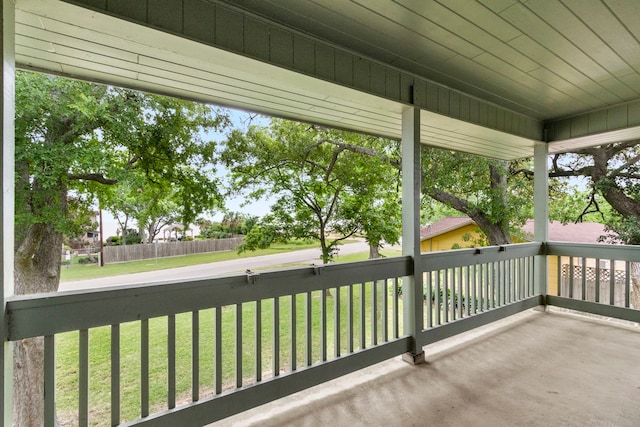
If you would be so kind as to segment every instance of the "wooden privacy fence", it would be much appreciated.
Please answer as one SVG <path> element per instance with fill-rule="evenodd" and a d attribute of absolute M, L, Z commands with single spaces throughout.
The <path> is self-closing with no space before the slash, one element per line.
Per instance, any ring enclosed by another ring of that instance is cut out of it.
<path fill-rule="evenodd" d="M 159 243 L 149 244 L 141 244 L 122 246 L 108 246 L 104 247 L 104 264 L 132 261 L 185 255 L 220 251 L 235 250 L 242 241 L 242 236 L 237 238 L 219 239 L 201 240 Z"/>

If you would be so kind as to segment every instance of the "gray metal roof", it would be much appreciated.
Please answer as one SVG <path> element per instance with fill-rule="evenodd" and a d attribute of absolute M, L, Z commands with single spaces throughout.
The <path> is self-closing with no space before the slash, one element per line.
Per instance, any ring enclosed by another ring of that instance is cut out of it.
<path fill-rule="evenodd" d="M 396 138 L 400 136 L 400 116 L 402 109 L 414 104 L 423 110 L 421 132 L 423 143 L 500 158 L 515 158 L 530 155 L 535 141 L 552 140 L 551 151 L 639 136 L 640 114 L 640 3 L 632 0 L 478 0 L 246 0 L 224 1 L 194 0 L 75 0 L 16 0 L 16 59 L 19 66 L 142 89 Z"/>

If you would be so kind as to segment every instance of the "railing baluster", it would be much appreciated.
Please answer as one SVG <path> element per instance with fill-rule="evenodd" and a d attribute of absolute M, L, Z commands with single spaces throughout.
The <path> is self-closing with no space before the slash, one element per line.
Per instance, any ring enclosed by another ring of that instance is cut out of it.
<path fill-rule="evenodd" d="M 529 279 L 529 296 L 533 296 L 535 293 L 535 274 L 537 268 L 536 258 L 534 257 L 530 257 Z M 541 278 L 541 280 L 548 280 L 545 278 Z"/>
<path fill-rule="evenodd" d="M 435 302 L 434 307 L 436 315 L 436 325 L 441 325 L 442 323 L 441 314 L 442 316 L 442 307 L 441 303 L 442 295 L 441 278 L 442 270 L 437 270 L 433 273 L 435 273 L 436 284 L 435 295 Z"/>
<path fill-rule="evenodd" d="M 509 289 L 508 303 L 511 303 L 517 300 L 517 281 L 515 276 L 517 271 L 515 265 L 517 259 L 511 259 L 507 261 L 507 270 L 506 279 L 507 285 Z"/>
<path fill-rule="evenodd" d="M 611 259 L 612 260 L 609 260 L 610 269 L 609 267 L 610 277 L 610 302 L 609 300 L 610 305 L 615 305 L 615 260 Z"/>
<path fill-rule="evenodd" d="M 529 273 L 532 262 L 530 257 L 524 257 L 523 262 L 523 289 L 522 298 L 527 298 L 531 295 L 529 291 L 530 277 Z"/>
<path fill-rule="evenodd" d="M 486 263 L 482 266 L 484 267 L 485 285 L 485 309 L 487 310 L 491 309 L 493 304 L 491 300 L 492 296 L 491 287 L 492 287 L 491 280 L 491 275 L 492 271 L 490 263 Z"/>
<path fill-rule="evenodd" d="M 360 314 L 359 312 L 360 318 L 360 350 L 365 349 L 366 347 L 366 339 L 365 316 L 365 292 L 364 283 L 360 283 L 359 288 L 359 292 Z M 407 290 L 403 288 L 403 293 Z"/>
<path fill-rule="evenodd" d="M 457 268 L 452 268 L 452 280 L 453 286 L 451 299 L 452 301 L 452 310 L 454 319 L 459 319 L 461 316 L 460 304 L 460 300 L 462 292 L 462 283 L 460 275 L 460 269 L 456 267 Z"/>
<path fill-rule="evenodd" d="M 427 320 L 426 327 L 430 329 L 433 325 L 433 307 L 432 303 L 433 299 L 433 288 L 432 290 L 433 282 L 432 278 L 433 276 L 433 272 L 426 272 L 426 279 L 425 283 L 426 289 L 426 297 L 425 301 L 426 307 L 426 318 Z M 394 310 L 395 312 L 395 305 Z"/>
<path fill-rule="evenodd" d="M 306 342 L 306 365 L 311 366 L 313 362 L 312 359 L 312 293 L 307 291 L 305 302 L 305 310 Z"/>
<path fill-rule="evenodd" d="M 501 278 L 501 274 L 500 262 L 493 262 L 492 267 L 493 271 L 492 272 L 494 292 L 494 299 L 493 297 L 494 304 L 492 308 L 500 307 L 502 302 L 503 294 L 501 291 L 501 285 L 502 283 Z"/>
<path fill-rule="evenodd" d="M 509 264 L 508 260 L 504 260 L 499 263 L 499 278 L 501 285 L 502 293 L 502 297 L 501 306 L 505 305 L 509 302 L 510 298 L 510 289 L 508 281 L 509 273 Z"/>
<path fill-rule="evenodd" d="M 348 353 L 353 353 L 354 349 L 354 316 L 353 309 L 354 311 L 353 290 L 353 284 L 347 286 L 347 322 L 347 345 Z"/>
<path fill-rule="evenodd" d="M 341 354 L 340 344 L 340 288 L 336 286 L 335 290 L 334 305 L 334 353 L 336 358 L 339 358 Z"/>
<path fill-rule="evenodd" d="M 508 302 L 510 303 L 515 301 L 517 296 L 517 286 L 516 288 L 517 283 L 515 277 L 516 270 L 515 267 L 515 259 L 511 259 L 507 261 L 508 268 L 507 277 L 507 285 L 509 288 L 509 295 Z"/>
<path fill-rule="evenodd" d="M 273 350 L 272 365 L 273 377 L 279 376 L 280 370 L 280 308 L 279 297 L 273 297 L 273 341 L 272 352 Z"/>
<path fill-rule="evenodd" d="M 89 422 L 88 417 L 89 409 L 88 405 L 89 395 L 89 343 L 88 330 L 84 329 L 79 331 L 79 402 L 79 413 L 78 419 L 79 427 L 87 427 Z"/>
<path fill-rule="evenodd" d="M 255 325 L 255 334 L 254 353 L 255 361 L 254 359 L 255 381 L 259 383 L 262 379 L 262 307 L 261 300 L 257 300 L 255 303 L 255 315 L 254 319 Z"/>
<path fill-rule="evenodd" d="M 200 364 L 199 349 L 200 344 L 199 339 L 200 335 L 199 318 L 199 311 L 193 311 L 192 314 L 192 402 L 198 402 L 200 393 L 199 376 L 200 376 L 199 369 Z"/>
<path fill-rule="evenodd" d="M 600 303 L 600 276 L 601 272 L 600 265 L 600 259 L 596 259 L 596 265 L 595 296 L 595 302 Z"/>
<path fill-rule="evenodd" d="M 120 424 L 120 324 L 111 325 L 111 423 L 113 426 Z"/>
<path fill-rule="evenodd" d="M 499 273 L 499 279 L 502 293 L 502 297 L 500 305 L 502 306 L 506 305 L 509 301 L 510 297 L 510 290 L 508 281 L 509 273 L 509 264 L 508 260 L 504 260 L 499 262 L 499 267 L 498 265 Z"/>
<path fill-rule="evenodd" d="M 141 387 L 141 404 L 140 413 L 143 418 L 149 415 L 149 319 L 141 319 L 140 324 L 140 328 L 141 340 L 140 344 L 141 358 L 141 371 L 140 375 Z"/>
<path fill-rule="evenodd" d="M 56 363 L 55 358 L 55 335 L 49 335 L 44 337 L 44 391 L 44 425 L 48 427 L 56 427 L 55 402 Z"/>
<path fill-rule="evenodd" d="M 472 313 L 473 315 L 477 314 L 478 302 L 478 292 L 477 285 L 478 287 L 477 274 L 478 274 L 477 269 L 477 264 L 470 265 L 471 275 L 471 284 L 472 294 L 471 292 L 473 302 L 472 305 Z"/>
<path fill-rule="evenodd" d="M 290 312 L 290 371 L 292 372 L 296 371 L 297 367 L 297 336 L 296 332 L 297 322 L 297 312 L 296 295 L 292 293 L 291 297 Z"/>
<path fill-rule="evenodd" d="M 514 261 L 514 276 L 517 277 L 516 282 L 515 291 L 515 295 L 514 300 L 516 301 L 520 300 L 524 298 L 523 286 L 524 282 L 524 258 L 521 257 Z"/>
<path fill-rule="evenodd" d="M 377 345 L 377 313 L 377 283 L 375 280 L 371 282 L 371 342 L 373 346 Z"/>
<path fill-rule="evenodd" d="M 450 308 L 449 321 L 456 319 L 456 306 L 457 308 L 456 299 L 457 292 L 456 283 L 457 280 L 456 275 L 456 268 L 451 268 L 448 270 L 449 274 L 449 283 L 447 292 L 449 308 Z"/>
<path fill-rule="evenodd" d="M 327 361 L 327 294 L 327 290 L 323 289 L 321 292 L 320 305 L 320 339 L 321 361 Z"/>
<path fill-rule="evenodd" d="M 631 307 L 630 306 L 630 289 L 631 269 L 631 265 L 630 261 L 626 261 L 625 264 L 625 301 L 624 306 L 627 308 Z"/>
<path fill-rule="evenodd" d="M 383 307 L 382 308 L 382 318 L 381 322 L 382 328 L 382 341 L 387 343 L 388 339 L 388 279 L 383 279 L 385 281 L 381 282 L 382 286 L 381 294 Z"/>
<path fill-rule="evenodd" d="M 561 256 L 557 256 L 557 294 L 558 296 L 562 296 L 562 258 Z"/>
<path fill-rule="evenodd" d="M 447 294 L 449 309 L 449 321 L 456 319 L 456 309 L 457 305 L 456 303 L 457 289 L 456 284 L 457 280 L 456 275 L 456 268 L 451 268 L 448 270 L 449 278 L 449 283 L 447 289 Z"/>
<path fill-rule="evenodd" d="M 464 296 L 463 293 L 463 278 L 462 267 L 458 267 L 457 272 L 457 298 L 455 298 L 457 307 L 458 314 L 458 318 L 462 318 Z"/>
<path fill-rule="evenodd" d="M 492 263 L 493 272 L 492 274 L 493 278 L 494 294 L 494 307 L 492 308 L 497 308 L 501 306 L 503 300 L 504 294 L 501 287 L 503 283 L 501 275 L 501 262 L 497 261 Z"/>
<path fill-rule="evenodd" d="M 243 337 L 242 324 L 242 304 L 235 304 L 235 340 L 236 338 L 235 347 L 235 364 L 236 384 L 236 388 L 241 388 L 243 384 L 243 375 L 242 356 L 243 350 L 242 341 Z"/>
<path fill-rule="evenodd" d="M 486 264 L 478 264 L 477 266 L 478 272 L 477 272 L 479 283 L 478 285 L 480 302 L 479 303 L 479 311 L 483 313 L 486 309 L 487 299 L 487 292 L 486 269 Z"/>
<path fill-rule="evenodd" d="M 525 291 L 526 281 L 526 268 L 525 270 L 526 262 L 526 258 L 523 257 L 518 260 L 519 283 L 519 288 L 518 286 L 519 292 L 518 299 L 521 300 L 526 297 Z"/>
<path fill-rule="evenodd" d="M 465 282 L 465 310 L 466 316 L 470 316 L 471 314 L 470 308 L 471 290 L 470 292 L 471 286 L 471 266 L 467 266 L 465 269 L 466 274 L 465 277 L 466 277 Z"/>
<path fill-rule="evenodd" d="M 219 395 L 222 391 L 222 307 L 215 307 L 215 354 L 214 365 L 215 393 Z"/>
<path fill-rule="evenodd" d="M 176 326 L 175 315 L 168 315 L 168 332 L 167 347 L 168 369 L 168 394 L 167 398 L 168 402 L 168 408 L 171 409 L 175 408 L 176 404 Z"/>
<path fill-rule="evenodd" d="M 393 297 L 392 301 L 393 311 L 393 320 L 392 318 L 393 326 L 393 337 L 398 339 L 399 335 L 399 311 L 398 307 L 399 303 L 398 288 L 398 283 L 399 279 L 394 277 L 393 282 Z"/>
<path fill-rule="evenodd" d="M 574 272 L 575 268 L 574 263 L 574 257 L 570 257 L 569 260 L 569 283 L 568 296 L 569 298 L 573 298 L 574 278 Z"/>
<path fill-rule="evenodd" d="M 448 270 L 443 270 L 443 279 L 441 295 L 443 316 L 442 323 L 448 323 L 449 321 L 448 309 L 449 301 L 449 293 Z"/>
<path fill-rule="evenodd" d="M 505 277 L 505 286 L 507 289 L 507 295 L 506 302 L 509 303 L 513 302 L 515 295 L 515 281 L 513 275 L 513 264 L 514 260 L 508 260 L 504 262 L 506 266 Z"/>
<path fill-rule="evenodd" d="M 586 258 L 582 256 L 581 263 L 582 268 L 581 275 L 581 298 L 584 302 L 586 299 L 586 289 L 587 275 Z"/>

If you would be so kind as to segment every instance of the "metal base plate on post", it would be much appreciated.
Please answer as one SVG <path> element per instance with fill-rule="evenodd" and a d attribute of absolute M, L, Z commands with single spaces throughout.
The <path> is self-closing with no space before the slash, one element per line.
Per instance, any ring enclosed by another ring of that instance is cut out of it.
<path fill-rule="evenodd" d="M 402 355 L 402 359 L 403 361 L 412 365 L 417 365 L 421 364 L 425 362 L 425 354 L 423 350 L 421 353 L 415 354 L 409 352 Z"/>

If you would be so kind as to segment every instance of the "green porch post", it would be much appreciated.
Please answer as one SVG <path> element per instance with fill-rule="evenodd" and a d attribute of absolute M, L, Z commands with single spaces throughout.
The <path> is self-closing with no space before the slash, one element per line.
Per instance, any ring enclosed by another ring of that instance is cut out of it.
<path fill-rule="evenodd" d="M 13 273 L 14 231 L 14 168 L 15 139 L 14 134 L 15 104 L 15 11 L 14 0 L 3 0 L 1 4 L 2 24 L 2 77 L 1 81 L 2 97 L 0 108 L 2 119 L 2 126 L 0 130 L 2 142 L 2 189 L 0 200 L 2 207 L 0 225 L 0 231 L 2 238 L 2 244 L 0 256 L 0 263 L 3 272 L 1 289 L 3 325 L 0 329 L 3 346 L 3 350 L 0 359 L 0 374 L 2 378 L 0 405 L 0 418 L 6 426 L 12 426 L 13 386 L 13 344 L 7 340 L 8 330 L 5 316 L 6 310 L 6 299 L 14 294 Z"/>
<path fill-rule="evenodd" d="M 423 278 L 420 257 L 420 200 L 421 188 L 420 137 L 420 108 L 408 108 L 403 111 L 402 118 L 402 248 L 403 254 L 413 257 L 414 275 L 403 278 L 403 300 L 404 334 L 412 337 L 409 352 L 403 356 L 403 360 L 413 364 L 423 363 L 424 359 L 424 354 L 421 343 L 418 337 L 422 330 L 423 308 Z"/>
<path fill-rule="evenodd" d="M 534 240 L 538 242 L 548 242 L 548 236 L 549 212 L 548 199 L 549 194 L 548 163 L 548 145 L 545 143 L 537 143 L 534 147 Z M 538 255 L 535 260 L 536 265 L 535 276 L 535 293 L 546 297 L 548 289 L 547 259 L 546 255 Z"/>

